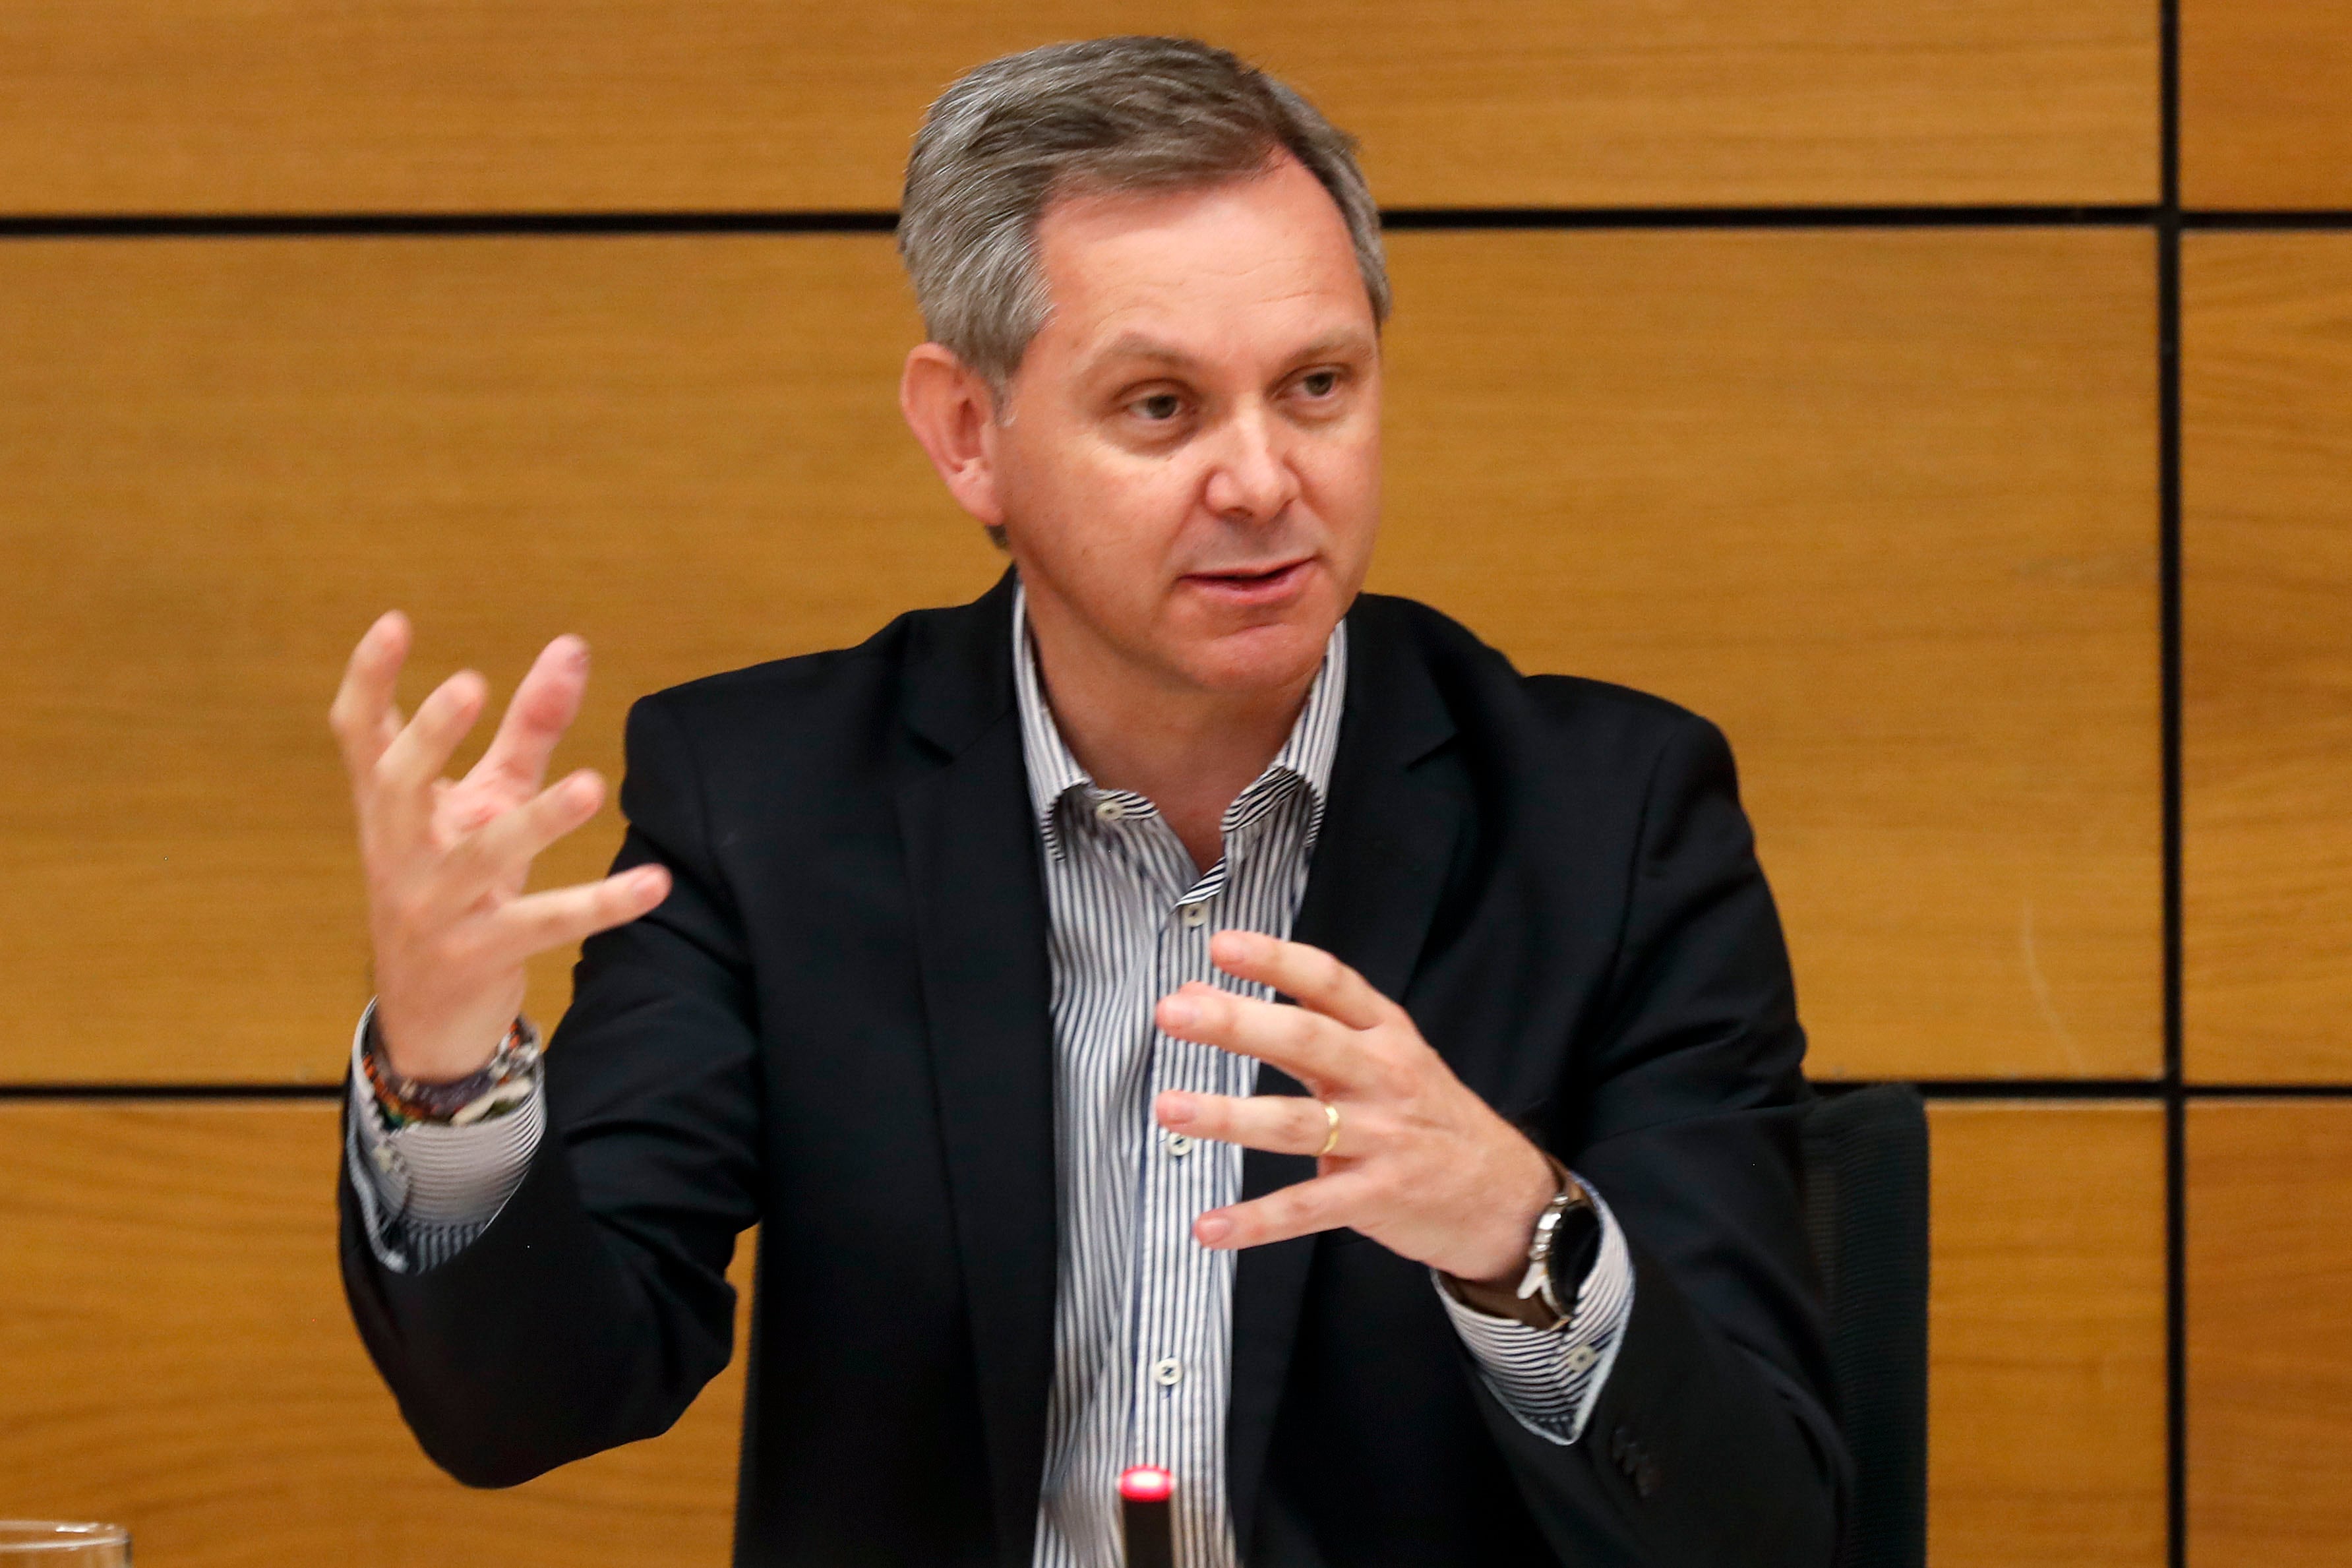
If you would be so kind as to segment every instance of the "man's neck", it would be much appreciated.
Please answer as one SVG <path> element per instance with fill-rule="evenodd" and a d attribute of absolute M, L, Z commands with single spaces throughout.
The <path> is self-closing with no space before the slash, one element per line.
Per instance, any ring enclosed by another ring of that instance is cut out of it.
<path fill-rule="evenodd" d="M 1243 694 L 1213 692 L 1172 680 L 1125 659 L 1068 616 L 1031 597 L 1029 624 L 1042 680 L 1059 734 L 1077 763 L 1100 787 L 1139 793 L 1155 805 L 1202 872 L 1222 858 L 1223 816 L 1235 797 L 1261 775 L 1288 738 L 1314 681 L 1313 668 L 1290 689 Z"/>

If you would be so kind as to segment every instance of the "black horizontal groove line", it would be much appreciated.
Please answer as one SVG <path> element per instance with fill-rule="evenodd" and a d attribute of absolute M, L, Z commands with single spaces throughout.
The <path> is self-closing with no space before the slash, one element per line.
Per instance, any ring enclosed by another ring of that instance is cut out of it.
<path fill-rule="evenodd" d="M 338 1100 L 345 1091 L 341 1081 L 312 1083 L 0 1083 L 0 1100 L 201 1101 L 249 1100 Z"/>
<path fill-rule="evenodd" d="M 1654 228 L 1803 228 L 2033 226 L 2139 226 L 2153 223 L 2158 210 L 2153 205 L 1784 205 L 1743 207 L 1412 207 L 1383 210 L 1383 226 L 1391 230 Z"/>
<path fill-rule="evenodd" d="M 2179 1085 L 2179 1095 L 2185 1100 L 2215 1100 L 2301 1099 L 2352 1099 L 2352 1083 L 2219 1083 L 2202 1084 L 2190 1082 Z"/>
<path fill-rule="evenodd" d="M 2175 1097 L 2184 1100 L 2284 1099 L 2352 1100 L 2352 1083 L 2170 1083 L 2160 1078 L 2140 1079 L 1844 1079 L 1813 1080 L 1812 1088 L 1828 1098 L 1888 1083 L 1907 1083 L 1928 1100 L 2129 1100 L 2161 1104 Z"/>
<path fill-rule="evenodd" d="M 2205 210 L 2182 212 L 2179 216 L 2182 228 L 2193 230 L 2352 230 L 2352 210 L 2325 211 L 2267 211 Z"/>
<path fill-rule="evenodd" d="M 1929 1100 L 2161 1100 L 2166 1089 L 2161 1079 L 1838 1079 L 1814 1080 L 1812 1088 L 1829 1097 L 1885 1083 L 1906 1083 Z"/>
<path fill-rule="evenodd" d="M 895 211 L 805 211 L 38 215 L 0 216 L 0 238 L 72 238 L 583 236 L 890 233 L 897 227 Z M 1391 231 L 2041 226 L 2133 226 L 2153 223 L 2158 209 L 2144 205 L 1806 206 L 1734 207 L 1402 207 L 1383 212 L 1383 225 Z"/>
<path fill-rule="evenodd" d="M 887 234 L 896 231 L 897 214 L 887 211 L 814 211 L 806 212 L 656 212 L 424 213 L 0 216 L 0 238 L 56 238 L 432 237 L 796 234 Z"/>

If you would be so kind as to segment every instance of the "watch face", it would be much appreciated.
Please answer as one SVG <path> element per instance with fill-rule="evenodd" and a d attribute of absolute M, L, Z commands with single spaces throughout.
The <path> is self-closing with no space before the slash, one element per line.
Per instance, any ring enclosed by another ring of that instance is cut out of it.
<path fill-rule="evenodd" d="M 1570 1310 L 1597 1255 L 1601 1225 L 1596 1212 L 1588 1203 L 1578 1203 L 1563 1211 L 1554 1233 L 1546 1268 L 1557 1309 L 1564 1314 Z"/>

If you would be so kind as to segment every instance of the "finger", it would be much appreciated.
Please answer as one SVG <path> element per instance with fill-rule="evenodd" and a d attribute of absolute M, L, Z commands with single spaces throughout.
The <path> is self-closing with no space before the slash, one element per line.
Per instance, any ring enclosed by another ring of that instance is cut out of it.
<path fill-rule="evenodd" d="M 367 774 L 399 731 L 402 719 L 393 702 L 398 674 L 411 645 L 411 629 L 405 616 L 394 609 L 379 617 L 355 645 L 330 710 L 329 722 L 341 750 L 347 771 L 355 784 Z"/>
<path fill-rule="evenodd" d="M 1356 1029 L 1368 1029 L 1392 1018 L 1396 1006 L 1350 968 L 1327 952 L 1303 943 L 1283 941 L 1257 932 L 1236 929 L 1219 931 L 1211 941 L 1211 956 L 1219 967 L 1238 977 L 1265 984 L 1305 1006 Z"/>
<path fill-rule="evenodd" d="M 494 942 L 506 962 L 520 962 L 536 953 L 576 942 L 596 933 L 635 921 L 659 905 L 671 889 L 671 875 L 665 867 L 648 865 L 589 883 L 536 893 L 514 900 L 493 915 Z"/>
<path fill-rule="evenodd" d="M 566 635 L 553 639 L 542 649 L 515 693 L 488 749 L 468 777 L 468 782 L 498 780 L 516 795 L 539 789 L 556 745 L 578 714 L 587 680 L 590 656 L 586 642 L 576 636 Z"/>
<path fill-rule="evenodd" d="M 1330 1113 L 1321 1100 L 1293 1096 L 1233 1097 L 1166 1090 L 1154 1102 L 1155 1119 L 1165 1128 L 1196 1137 L 1276 1153 L 1323 1155 L 1333 1129 Z M 1364 1153 L 1360 1136 L 1356 1147 L 1349 1147 L 1347 1134 L 1362 1129 L 1348 1127 L 1343 1115 L 1341 1142 L 1328 1152 L 1335 1156 Z"/>
<path fill-rule="evenodd" d="M 582 769 L 550 786 L 523 804 L 501 812 L 465 835 L 445 862 L 443 907 L 462 908 L 471 904 L 485 889 L 497 884 L 518 888 L 531 861 L 560 838 L 591 819 L 601 806 L 606 791 L 603 778 L 593 770 Z"/>
<path fill-rule="evenodd" d="M 1298 1183 L 1249 1202 L 1203 1214 L 1193 1223 L 1194 1237 L 1204 1246 L 1220 1249 L 1236 1249 L 1262 1245 L 1349 1225 L 1363 1215 L 1373 1188 L 1369 1178 L 1351 1171 Z"/>
<path fill-rule="evenodd" d="M 1370 1063 L 1360 1041 L 1335 1021 L 1306 1009 L 1240 996 L 1200 983 L 1191 983 L 1160 1000 L 1156 1015 L 1159 1026 L 1171 1036 L 1214 1046 L 1274 1065 L 1307 1083 L 1361 1087 Z"/>
<path fill-rule="evenodd" d="M 384 750 L 374 769 L 375 803 L 383 824 L 404 843 L 422 838 L 429 823 L 435 799 L 430 787 L 479 714 L 488 689 L 482 677 L 467 669 L 450 676 L 420 704 L 416 713 Z"/>

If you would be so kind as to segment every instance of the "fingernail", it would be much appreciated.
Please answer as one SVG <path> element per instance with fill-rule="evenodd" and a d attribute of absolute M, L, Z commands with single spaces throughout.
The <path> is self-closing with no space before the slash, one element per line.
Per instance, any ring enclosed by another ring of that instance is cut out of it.
<path fill-rule="evenodd" d="M 1195 1229 L 1198 1239 L 1205 1246 L 1214 1246 L 1223 1241 L 1231 1232 L 1232 1226 L 1228 1219 L 1216 1215 L 1204 1215 L 1196 1224 Z"/>
<path fill-rule="evenodd" d="M 1160 1107 L 1160 1120 L 1163 1125 L 1172 1127 L 1189 1124 L 1195 1119 L 1196 1108 L 1190 1097 L 1171 1092 L 1162 1097 Z"/>
<path fill-rule="evenodd" d="M 1161 1003 L 1165 1023 L 1175 1027 L 1187 1028 L 1196 1026 L 1200 1021 L 1202 1010 L 1197 1003 L 1189 998 L 1172 994 Z"/>

